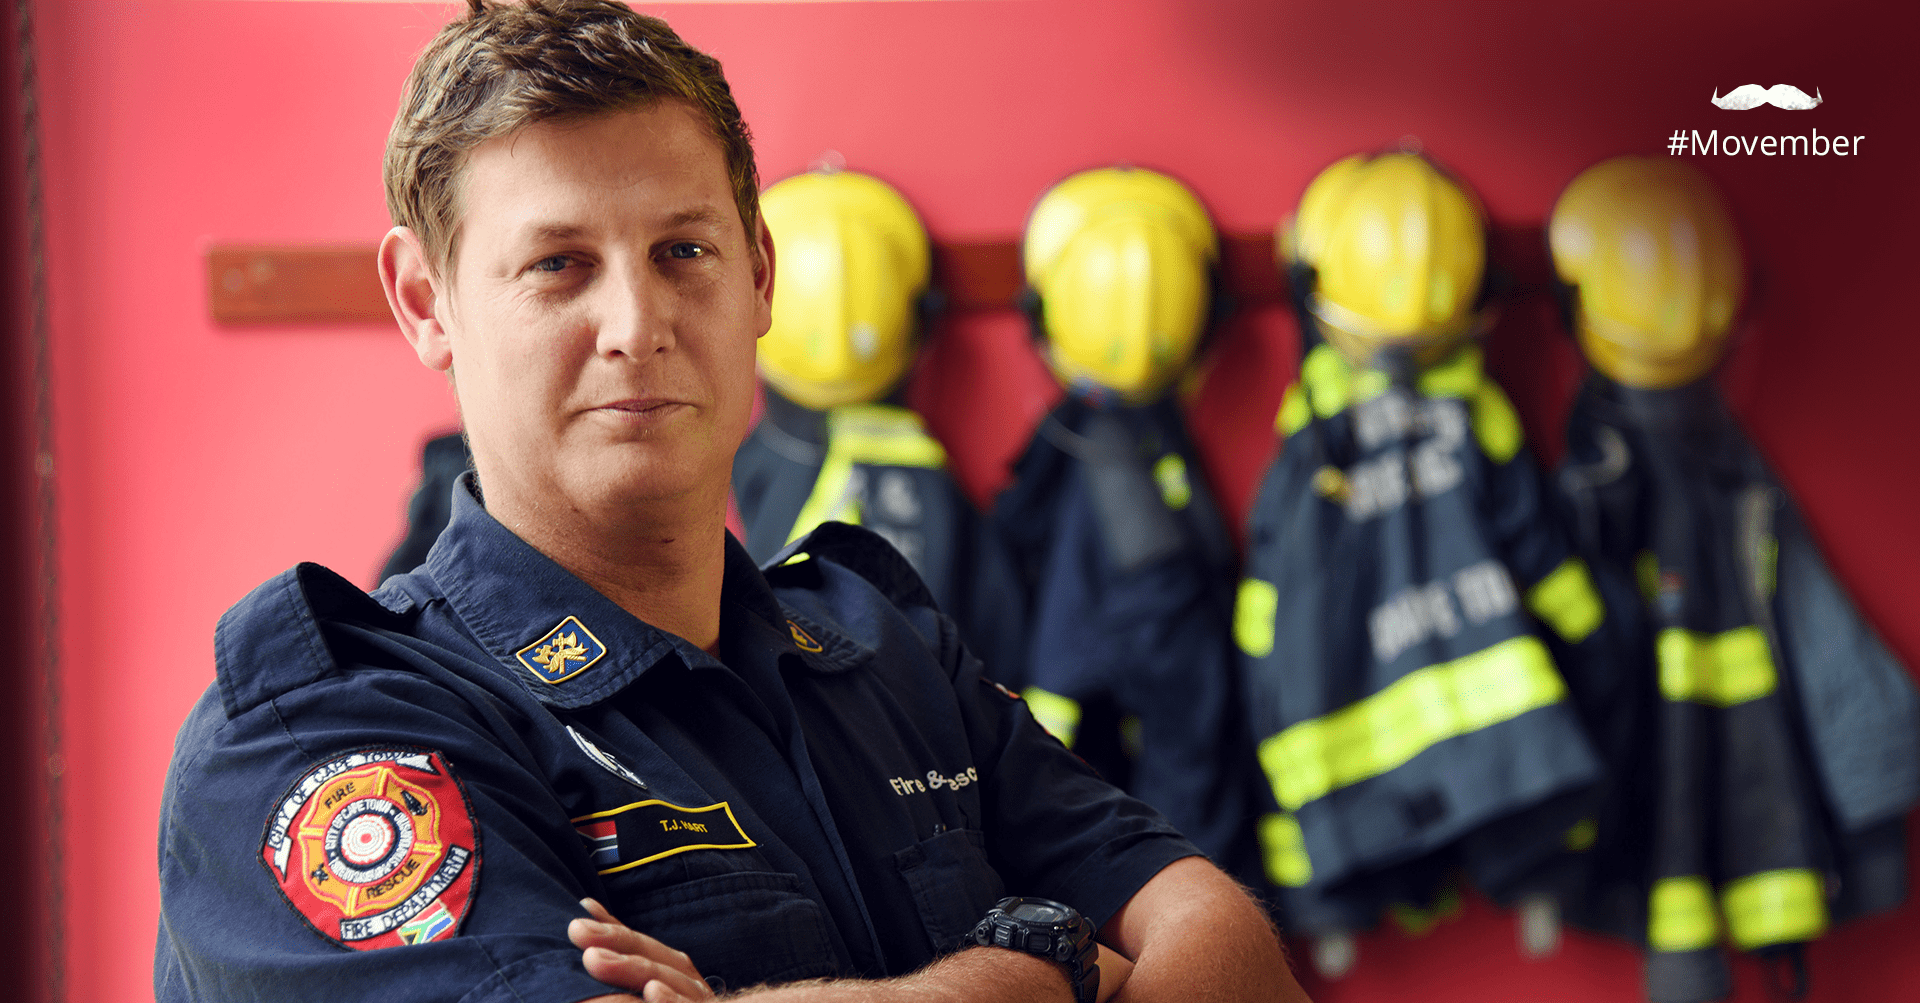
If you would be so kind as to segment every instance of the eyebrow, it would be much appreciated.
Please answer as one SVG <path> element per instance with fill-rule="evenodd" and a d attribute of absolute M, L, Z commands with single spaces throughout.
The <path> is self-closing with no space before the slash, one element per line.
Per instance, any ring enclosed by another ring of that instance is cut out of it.
<path fill-rule="evenodd" d="M 588 227 L 570 224 L 540 224 L 527 231 L 527 236 L 537 242 L 564 241 L 573 240 L 588 233 Z"/>
<path fill-rule="evenodd" d="M 686 226 L 724 226 L 728 216 L 711 206 L 699 206 L 674 212 L 661 219 L 659 226 L 664 229 L 673 229 Z M 577 224 L 555 223 L 538 224 L 527 231 L 527 236 L 535 242 L 562 242 L 577 239 L 590 234 L 593 228 Z"/>
<path fill-rule="evenodd" d="M 724 225 L 726 221 L 725 215 L 709 205 L 681 210 L 667 216 L 662 222 L 664 228 L 674 228 L 691 225 Z"/>

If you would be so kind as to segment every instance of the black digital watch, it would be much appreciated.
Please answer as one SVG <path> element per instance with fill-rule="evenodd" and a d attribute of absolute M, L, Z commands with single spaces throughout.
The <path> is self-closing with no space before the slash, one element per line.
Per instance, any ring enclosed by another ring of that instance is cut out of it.
<path fill-rule="evenodd" d="M 962 941 L 962 946 L 995 946 L 1031 954 L 1060 964 L 1071 983 L 1076 1003 L 1095 1003 L 1100 975 L 1096 960 L 1098 948 L 1092 924 L 1071 907 L 1051 900 L 1029 897 L 1010 897 L 1000 900 Z"/>

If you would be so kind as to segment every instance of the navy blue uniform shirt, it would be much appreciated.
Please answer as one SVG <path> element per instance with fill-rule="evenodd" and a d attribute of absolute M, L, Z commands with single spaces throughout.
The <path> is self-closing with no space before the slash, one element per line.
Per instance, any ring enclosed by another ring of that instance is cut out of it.
<path fill-rule="evenodd" d="M 903 558 L 867 531 L 828 523 L 797 546 L 806 556 L 761 572 L 729 537 L 718 658 L 637 620 L 492 520 L 461 481 L 451 523 L 422 567 L 368 596 L 314 564 L 275 577 L 229 611 L 216 630 L 217 678 L 183 725 L 166 785 L 160 836 L 162 912 L 155 973 L 158 1000 L 581 1000 L 610 990 L 587 976 L 564 931 L 584 895 L 600 899 L 624 922 L 688 953 L 704 975 L 731 988 L 811 977 L 903 975 L 942 954 L 1004 893 L 1065 900 L 1101 924 L 1168 862 L 1199 852 L 1150 809 L 1104 783 L 1038 726 L 1020 701 L 985 677 Z"/>

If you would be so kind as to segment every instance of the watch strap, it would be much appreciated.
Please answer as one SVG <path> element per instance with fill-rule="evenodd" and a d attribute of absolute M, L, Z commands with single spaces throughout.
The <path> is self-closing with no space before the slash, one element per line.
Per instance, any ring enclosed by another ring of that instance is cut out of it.
<path fill-rule="evenodd" d="M 1099 985 L 1098 949 L 1091 923 L 1069 906 L 1046 899 L 1011 897 L 998 902 L 963 940 L 963 946 L 995 946 L 1031 954 L 1059 964 L 1070 983 L 1076 1003 L 1095 1003 Z M 1057 923 L 1027 923 L 1009 914 L 1024 901 L 1047 905 L 1063 912 L 1067 918 Z"/>

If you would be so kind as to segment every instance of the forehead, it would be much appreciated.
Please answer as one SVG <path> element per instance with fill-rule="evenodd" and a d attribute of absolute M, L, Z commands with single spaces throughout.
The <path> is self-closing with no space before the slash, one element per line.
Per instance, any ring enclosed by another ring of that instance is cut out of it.
<path fill-rule="evenodd" d="M 731 184 L 722 147 L 695 110 L 680 101 L 661 101 L 651 106 L 572 119 L 540 121 L 482 144 L 470 152 L 463 174 L 461 215 L 462 243 L 507 239 L 530 228 L 600 224 L 632 225 L 710 207 L 734 216 Z"/>

